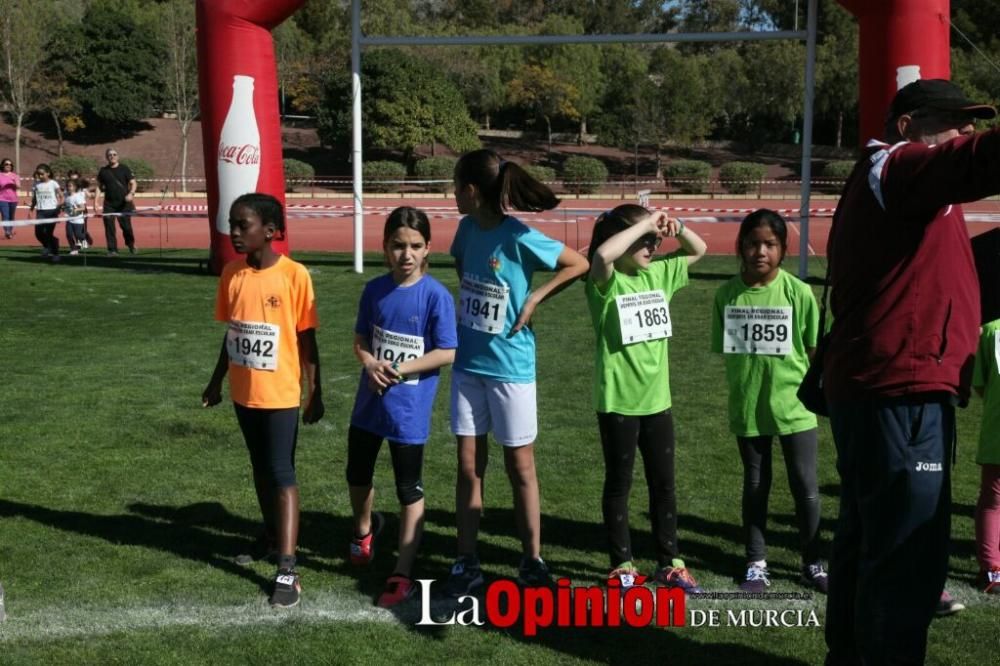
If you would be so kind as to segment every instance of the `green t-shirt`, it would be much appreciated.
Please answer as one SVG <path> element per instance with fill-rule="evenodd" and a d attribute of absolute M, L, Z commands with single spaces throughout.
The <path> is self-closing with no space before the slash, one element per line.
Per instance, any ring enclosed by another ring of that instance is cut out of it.
<path fill-rule="evenodd" d="M 977 464 L 1000 464 L 1000 375 L 998 369 L 997 349 L 1000 336 L 1000 320 L 994 320 L 983 326 L 976 357 L 973 378 L 973 386 L 984 389 L 984 402 L 978 449 L 976 460 Z"/>
<path fill-rule="evenodd" d="M 716 291 L 712 318 L 711 351 L 723 354 L 725 310 L 728 305 L 738 308 L 791 308 L 789 327 L 786 319 L 773 318 L 774 324 L 759 324 L 756 337 L 792 343 L 788 354 L 782 355 L 759 353 L 724 353 L 726 376 L 729 389 L 728 409 L 730 430 L 737 436 L 780 435 L 796 433 L 817 427 L 817 418 L 800 403 L 796 393 L 809 364 L 806 348 L 815 348 L 818 336 L 819 318 L 818 305 L 810 287 L 794 276 L 780 269 L 778 276 L 766 287 L 748 287 L 737 275 Z M 769 311 L 787 317 L 787 310 Z M 736 325 L 733 335 L 739 335 L 741 327 Z"/>
<path fill-rule="evenodd" d="M 666 338 L 623 344 L 617 296 L 647 292 L 661 292 L 668 303 L 674 293 L 688 283 L 687 255 L 672 255 L 654 261 L 645 269 L 632 276 L 617 271 L 613 272 L 608 283 L 601 290 L 588 278 L 585 291 L 596 337 L 593 391 L 595 408 L 598 413 L 616 413 L 633 416 L 641 416 L 659 413 L 671 407 L 667 356 L 668 346 Z M 660 314 L 651 312 L 658 323 Z"/>

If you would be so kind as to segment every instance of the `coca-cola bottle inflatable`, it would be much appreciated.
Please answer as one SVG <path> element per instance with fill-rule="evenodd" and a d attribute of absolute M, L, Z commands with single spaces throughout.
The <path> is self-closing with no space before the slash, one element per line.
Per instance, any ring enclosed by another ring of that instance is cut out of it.
<path fill-rule="evenodd" d="M 216 230 L 222 234 L 229 234 L 229 210 L 233 201 L 242 194 L 256 191 L 260 170 L 260 136 L 253 104 L 254 77 L 238 75 L 233 77 L 232 100 L 222 128 L 217 155 L 217 168 L 219 197 L 216 218 Z"/>
<path fill-rule="evenodd" d="M 218 275 L 226 263 L 240 257 L 232 247 L 229 237 L 228 213 L 232 200 L 243 193 L 253 191 L 271 194 L 284 203 L 285 184 L 283 170 L 276 64 L 271 31 L 303 4 L 305 0 L 196 0 L 200 114 L 201 118 L 211 245 L 209 268 Z M 277 253 L 288 254 L 287 234 L 275 236 L 271 246 Z"/>

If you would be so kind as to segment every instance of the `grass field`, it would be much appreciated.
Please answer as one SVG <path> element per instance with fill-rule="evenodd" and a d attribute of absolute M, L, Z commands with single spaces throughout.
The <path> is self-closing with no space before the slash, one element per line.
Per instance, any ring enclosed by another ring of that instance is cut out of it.
<path fill-rule="evenodd" d="M 0 580 L 6 588 L 8 620 L 0 626 L 0 664 L 102 663 L 528 663 L 815 664 L 824 654 L 822 628 L 547 629 L 532 637 L 492 627 L 414 628 L 412 606 L 398 617 L 371 605 L 394 561 L 397 507 L 386 453 L 376 476 L 376 506 L 391 516 L 373 569 L 357 572 L 344 562 L 351 526 L 344 470 L 347 426 L 359 369 L 349 349 L 356 306 L 363 282 L 378 274 L 355 275 L 348 255 L 300 255 L 313 274 L 322 324 L 319 337 L 327 415 L 322 423 L 299 431 L 298 468 L 303 504 L 301 539 L 302 605 L 288 612 L 274 612 L 265 605 L 271 566 L 237 567 L 231 559 L 248 548 L 258 529 L 247 458 L 231 407 L 202 410 L 199 398 L 215 361 L 222 329 L 212 319 L 215 279 L 198 272 L 203 251 L 179 251 L 126 258 L 42 264 L 33 249 L 0 250 L 4 281 L 0 312 L 3 387 L 0 391 Z M 732 592 L 743 564 L 740 519 L 740 466 L 734 440 L 727 430 L 722 362 L 707 352 L 711 295 L 736 267 L 733 258 L 715 257 L 694 266 L 691 283 L 672 302 L 671 378 L 678 435 L 678 492 L 682 552 L 705 589 Z M 543 553 L 555 573 L 588 584 L 607 573 L 600 505 L 602 463 L 591 402 L 592 334 L 581 287 L 574 287 L 538 310 L 540 435 L 537 452 L 543 507 Z M 995 664 L 1000 603 L 973 590 L 973 514 L 980 472 L 972 460 L 981 406 L 977 403 L 960 414 L 950 589 L 969 609 L 932 625 L 929 664 Z M 428 520 L 417 577 L 443 579 L 454 553 L 454 446 L 447 430 L 447 381 L 437 403 L 425 469 Z M 480 542 L 484 567 L 493 578 L 515 575 L 519 549 L 499 451 L 495 449 L 486 485 L 487 503 Z M 796 540 L 791 501 L 781 462 L 776 460 L 768 555 L 775 592 L 798 592 Z M 837 480 L 829 428 L 822 424 L 820 472 L 824 534 L 829 539 L 836 508 Z M 638 469 L 632 511 L 635 553 L 645 571 L 653 566 L 644 484 Z M 824 598 L 809 601 L 753 602 L 692 601 L 689 609 L 785 608 L 815 610 L 823 624 Z M 453 289 L 456 282 L 449 257 L 434 256 L 431 272 Z"/>

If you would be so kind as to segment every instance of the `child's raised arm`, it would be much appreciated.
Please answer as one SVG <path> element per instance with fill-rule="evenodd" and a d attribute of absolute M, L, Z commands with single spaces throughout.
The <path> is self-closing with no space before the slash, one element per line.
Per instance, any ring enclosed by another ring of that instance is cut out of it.
<path fill-rule="evenodd" d="M 559 293 L 575 280 L 587 272 L 589 265 L 588 260 L 576 251 L 564 246 L 557 260 L 557 269 L 555 274 L 552 278 L 529 295 L 510 333 L 511 336 L 515 334 L 525 325 L 529 323 L 535 308 L 544 301 Z"/>
<path fill-rule="evenodd" d="M 669 223 L 677 224 L 676 220 L 672 220 L 663 212 L 651 213 L 641 221 L 631 225 L 609 238 L 596 249 L 593 255 L 589 273 L 591 280 L 599 287 L 606 285 L 614 271 L 614 262 L 625 254 L 639 239 L 648 234 L 665 235 Z"/>
<path fill-rule="evenodd" d="M 671 220 L 672 223 L 676 223 L 678 228 L 670 233 L 666 234 L 668 236 L 675 236 L 686 258 L 689 266 L 699 260 L 706 254 L 707 246 L 703 239 L 690 229 L 677 220 Z"/>

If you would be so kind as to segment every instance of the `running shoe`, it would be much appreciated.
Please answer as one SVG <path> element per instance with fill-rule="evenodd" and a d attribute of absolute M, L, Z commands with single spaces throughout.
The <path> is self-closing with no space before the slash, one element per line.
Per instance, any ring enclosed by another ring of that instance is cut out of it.
<path fill-rule="evenodd" d="M 682 559 L 676 558 L 672 560 L 671 565 L 663 567 L 657 570 L 653 577 L 653 582 L 661 586 L 669 588 L 680 588 L 688 595 L 695 595 L 702 594 L 704 591 L 698 584 L 693 576 L 686 567 Z"/>
<path fill-rule="evenodd" d="M 760 565 L 753 563 L 749 563 L 744 580 L 739 586 L 741 591 L 749 593 L 763 593 L 770 586 L 769 573 L 766 565 Z"/>
<path fill-rule="evenodd" d="M 279 569 L 275 577 L 274 586 L 274 590 L 269 600 L 270 606 L 280 608 L 290 608 L 296 606 L 300 602 L 301 588 L 300 578 L 297 572 L 292 569 Z"/>
<path fill-rule="evenodd" d="M 641 585 L 645 582 L 645 577 L 640 574 L 631 561 L 627 561 L 620 564 L 609 572 L 607 579 L 609 583 L 613 581 L 617 581 L 621 589 L 625 590 L 634 586 Z"/>
<path fill-rule="evenodd" d="M 954 599 L 945 589 L 941 594 L 935 612 L 936 617 L 944 617 L 953 615 L 965 609 L 965 605 Z"/>
<path fill-rule="evenodd" d="M 384 608 L 391 608 L 400 604 L 410 598 L 416 592 L 416 585 L 412 579 L 402 574 L 393 574 L 387 579 L 385 589 L 379 597 L 377 601 L 377 606 Z"/>
<path fill-rule="evenodd" d="M 554 585 L 547 566 L 542 558 L 535 558 L 523 557 L 520 564 L 517 582 L 521 585 L 527 587 L 553 587 Z"/>
<path fill-rule="evenodd" d="M 994 567 L 987 571 L 981 571 L 977 580 L 978 584 L 986 594 L 1000 594 L 1000 567 Z"/>
<path fill-rule="evenodd" d="M 819 561 L 811 564 L 804 566 L 801 573 L 801 582 L 805 585 L 811 587 L 820 592 L 826 594 L 828 591 L 828 575 L 823 566 Z"/>
<path fill-rule="evenodd" d="M 366 566 L 372 562 L 374 555 L 374 543 L 384 526 L 384 518 L 380 512 L 372 512 L 371 519 L 370 530 L 367 536 L 353 538 L 349 547 L 349 556 L 351 564 L 357 566 Z"/>
<path fill-rule="evenodd" d="M 473 594 L 478 588 L 482 587 L 484 581 L 478 559 L 472 556 L 460 556 L 453 565 L 443 588 L 443 595 L 447 597 L 456 598 Z"/>

